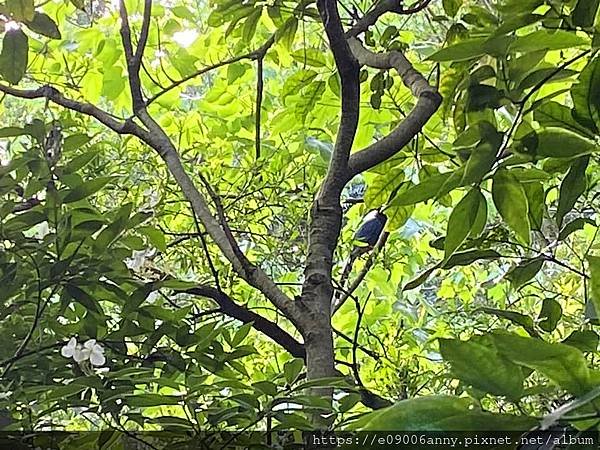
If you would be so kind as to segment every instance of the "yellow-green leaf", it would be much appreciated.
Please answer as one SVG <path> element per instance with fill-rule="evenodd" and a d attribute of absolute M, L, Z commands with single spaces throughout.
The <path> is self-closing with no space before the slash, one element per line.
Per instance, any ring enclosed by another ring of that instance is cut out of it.
<path fill-rule="evenodd" d="M 528 203 L 526 195 L 522 185 L 516 178 L 505 169 L 501 169 L 493 176 L 492 191 L 492 195 L 494 203 L 500 214 L 507 224 L 516 234 L 521 241 L 527 244 L 530 242 L 530 224 L 528 216 Z"/>

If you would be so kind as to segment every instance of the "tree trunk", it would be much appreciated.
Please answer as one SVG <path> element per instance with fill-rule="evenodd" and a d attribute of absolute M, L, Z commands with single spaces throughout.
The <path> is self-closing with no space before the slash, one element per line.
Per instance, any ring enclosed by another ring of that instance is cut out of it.
<path fill-rule="evenodd" d="M 307 376 L 308 380 L 312 380 L 335 376 L 333 338 L 329 309 L 318 314 L 311 315 L 314 320 L 311 325 L 306 331 L 304 337 L 306 354 Z M 332 404 L 333 388 L 329 387 L 316 387 L 311 389 L 311 394 L 327 399 L 330 405 Z M 327 418 L 320 414 L 313 415 L 313 423 L 316 429 L 326 429 L 331 423 L 331 418 Z"/>

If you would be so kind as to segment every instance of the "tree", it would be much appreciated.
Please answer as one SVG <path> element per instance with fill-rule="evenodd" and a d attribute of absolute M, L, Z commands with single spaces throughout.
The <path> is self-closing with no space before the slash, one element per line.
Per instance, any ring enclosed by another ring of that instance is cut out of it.
<path fill-rule="evenodd" d="M 423 0 L 410 5 L 388 0 L 358 7 L 332 0 L 262 3 L 215 2 L 209 6 L 189 3 L 119 2 L 116 8 L 102 2 L 49 2 L 42 5 L 24 0 L 5 3 L 0 91 L 30 114 L 26 125 L 3 128 L 2 136 L 10 139 L 10 162 L 3 169 L 3 280 L 9 287 L 1 299 L 18 313 L 5 318 L 8 349 L 17 349 L 2 362 L 4 380 L 27 411 L 35 390 L 23 382 L 28 357 L 41 361 L 36 381 L 48 390 L 57 357 L 75 359 L 57 378 L 70 382 L 49 391 L 43 405 L 83 405 L 118 428 L 123 408 L 139 408 L 125 417 L 141 426 L 199 427 L 206 423 L 251 426 L 273 417 L 286 427 L 330 427 L 332 407 L 342 414 L 360 401 L 369 409 L 391 405 L 384 397 L 404 399 L 419 392 L 408 374 L 422 363 L 407 363 L 397 395 L 377 395 L 363 383 L 357 352 L 379 358 L 360 335 L 364 320 L 377 320 L 370 298 L 396 296 L 385 284 L 403 284 L 404 308 L 410 304 L 408 291 L 422 287 L 435 271 L 468 271 L 473 263 L 481 276 L 505 274 L 518 296 L 532 291 L 528 283 L 542 270 L 548 284 L 574 275 L 572 293 L 582 289 L 592 311 L 596 308 L 597 258 L 593 256 L 598 120 L 594 14 L 599 6 L 593 2 L 501 2 L 498 6 L 446 0 L 442 6 Z M 512 417 L 471 411 L 463 398 L 426 398 L 397 403 L 383 415 L 364 416 L 356 427 L 411 427 L 401 417 L 405 408 L 434 408 L 444 414 L 498 421 L 508 428 L 526 427 L 543 401 L 537 398 L 527 413 L 520 410 L 526 384 L 539 377 L 558 385 L 559 391 L 589 399 L 568 410 L 593 407 L 596 373 L 576 347 L 539 338 L 556 330 L 564 308 L 555 298 L 544 298 L 537 321 L 527 315 L 537 304 L 520 313 L 483 301 L 471 309 L 507 320 L 529 337 L 493 332 L 471 337 L 474 324 L 463 318 L 451 334 L 447 317 L 433 334 L 454 378 L 482 405 L 497 412 L 503 398 L 515 404 Z M 356 224 L 359 215 L 347 207 L 357 200 L 369 208 L 384 207 L 389 220 L 375 247 L 341 271 L 352 244 L 344 219 Z M 413 281 L 407 281 L 430 251 L 419 248 L 403 265 L 401 230 L 429 212 L 432 229 L 443 226 L 446 235 L 431 244 L 442 256 Z M 265 379 L 238 361 L 257 352 L 245 342 L 252 326 L 294 356 L 281 369 L 284 377 Z M 373 340 L 405 343 L 392 322 L 380 321 Z M 435 42 L 428 50 L 409 44 L 411 31 Z M 172 410 L 147 422 L 147 407 L 172 404 Z M 278 413 L 276 405 L 303 404 L 313 423 L 288 408 Z M 209 378 L 231 394 L 223 398 L 202 385 Z M 598 343 L 592 330 L 578 331 L 572 340 Z M 335 348 L 332 320 L 345 328 L 335 332 L 351 349 Z M 140 393 L 131 377 L 137 375 L 157 393 Z M 94 368 L 109 353 L 108 372 L 100 377 Z M 240 327 L 211 319 L 222 314 L 245 324 Z M 347 393 L 345 401 L 333 403 L 334 387 Z M 265 298 L 275 310 L 255 311 Z M 489 279 L 485 297 L 499 296 Z M 504 261 L 520 260 L 506 275 Z M 366 185 L 364 199 L 350 194 Z M 446 339 L 467 331 L 469 340 Z M 495 262 L 488 274 L 480 262 Z M 361 106 L 361 97 L 370 94 L 369 106 Z M 553 276 L 548 264 L 565 270 Z M 583 240 L 566 241 L 581 230 Z M 301 381 L 302 360 L 306 366 L 306 382 Z M 209 299 L 216 311 L 195 298 Z M 32 415 L 17 414 L 24 424 Z M 418 358 L 417 343 L 409 353 Z"/>

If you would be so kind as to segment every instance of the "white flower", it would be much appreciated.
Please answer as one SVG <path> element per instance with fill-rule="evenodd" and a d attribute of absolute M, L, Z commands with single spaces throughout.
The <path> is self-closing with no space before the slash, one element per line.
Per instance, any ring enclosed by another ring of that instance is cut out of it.
<path fill-rule="evenodd" d="M 75 337 L 72 337 L 67 344 L 67 345 L 63 346 L 61 350 L 61 355 L 66 358 L 70 358 L 74 356 L 75 353 L 78 346 L 77 342 Z"/>
<path fill-rule="evenodd" d="M 98 344 L 97 344 L 95 339 L 91 339 L 87 341 L 82 345 L 77 343 L 76 337 L 72 337 L 66 345 L 62 347 L 61 352 L 62 356 L 69 358 L 73 358 L 78 364 L 88 360 L 94 366 L 102 366 L 106 361 L 104 354 L 104 349 Z"/>
<path fill-rule="evenodd" d="M 84 349 L 83 351 L 87 353 L 87 358 L 93 366 L 100 366 L 105 364 L 106 360 L 104 354 L 104 349 L 98 344 L 97 344 L 95 339 L 90 339 L 84 343 Z"/>

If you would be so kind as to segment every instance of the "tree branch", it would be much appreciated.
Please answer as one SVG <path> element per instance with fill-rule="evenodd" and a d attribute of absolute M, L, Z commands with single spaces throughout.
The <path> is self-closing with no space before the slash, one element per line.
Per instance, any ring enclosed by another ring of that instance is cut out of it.
<path fill-rule="evenodd" d="M 129 74 L 128 80 L 132 97 L 132 107 L 135 115 L 141 109 L 145 107 L 141 87 L 141 82 L 139 73 L 142 56 L 149 27 L 151 0 L 145 0 L 144 21 L 142 28 L 142 34 L 134 56 L 134 52 L 131 37 L 131 31 L 129 23 L 128 16 L 124 0 L 119 0 L 119 10 L 121 22 L 120 32 Z M 143 36 L 144 32 L 146 36 Z"/>
<path fill-rule="evenodd" d="M 92 117 L 118 134 L 131 134 L 140 137 L 146 132 L 131 120 L 119 121 L 107 112 L 90 103 L 80 102 L 66 97 L 54 87 L 49 85 L 45 85 L 36 89 L 24 90 L 0 84 L 0 92 L 16 97 L 26 99 L 38 99 L 45 98 L 54 103 L 63 107 Z"/>
<path fill-rule="evenodd" d="M 304 359 L 306 355 L 303 344 L 298 341 L 275 323 L 268 320 L 262 316 L 234 302 L 227 294 L 212 287 L 203 285 L 201 285 L 184 291 L 190 294 L 209 298 L 215 301 L 220 307 L 223 313 L 244 323 L 252 323 L 253 328 L 263 333 L 285 349 L 295 357 Z"/>
<path fill-rule="evenodd" d="M 146 106 L 148 106 L 166 93 L 191 80 L 197 77 L 216 69 L 247 59 L 251 60 L 255 59 L 264 52 L 265 52 L 272 46 L 275 41 L 275 35 L 273 35 L 258 49 L 245 54 L 234 57 L 205 67 L 185 77 L 180 80 L 176 81 L 148 99 L 146 102 Z"/>
<path fill-rule="evenodd" d="M 364 15 L 346 34 L 346 38 L 354 37 L 368 30 L 368 28 L 376 23 L 381 16 L 389 12 L 395 12 L 399 14 L 402 12 L 401 0 L 381 0 L 374 4 L 373 8 Z"/>
<path fill-rule="evenodd" d="M 140 67 L 148 37 L 150 25 L 151 16 L 152 0 L 145 0 L 142 27 L 135 54 L 133 58 L 133 68 L 134 66 L 139 74 Z"/>
<path fill-rule="evenodd" d="M 417 102 L 413 109 L 395 129 L 382 139 L 351 155 L 349 163 L 349 168 L 352 177 L 369 169 L 393 156 L 421 131 L 423 127 L 440 106 L 442 98 L 436 89 L 418 72 L 401 52 L 396 51 L 380 54 L 374 53 L 368 50 L 355 38 L 350 38 L 349 43 L 353 52 L 361 64 L 380 69 L 396 69 L 403 82 L 417 98 Z"/>
<path fill-rule="evenodd" d="M 190 203 L 195 216 L 204 226 L 206 230 L 223 254 L 231 263 L 235 271 L 239 275 L 252 286 L 261 292 L 296 325 L 300 316 L 291 300 L 262 269 L 252 264 L 241 251 L 231 233 L 223 215 L 219 215 L 219 220 L 215 219 L 204 196 L 199 191 L 184 168 L 179 154 L 174 144 L 164 130 L 148 112 L 142 97 L 139 73 L 139 66 L 134 66 L 133 48 L 131 42 L 131 32 L 125 7 L 124 0 L 120 0 L 121 34 L 127 60 L 130 86 L 133 102 L 134 113 L 146 128 L 148 132 L 141 135 L 140 139 L 156 151 L 164 161 L 185 196 Z M 257 51 L 263 53 L 273 44 L 274 36 Z M 145 18 L 148 14 L 148 8 L 145 9 Z"/>
<path fill-rule="evenodd" d="M 402 0 L 380 0 L 349 30 L 346 33 L 346 38 L 355 37 L 368 30 L 368 28 L 376 23 L 381 16 L 389 12 L 391 12 L 402 15 L 412 15 L 425 9 L 430 4 L 432 0 L 422 0 L 408 8 L 404 8 Z"/>

